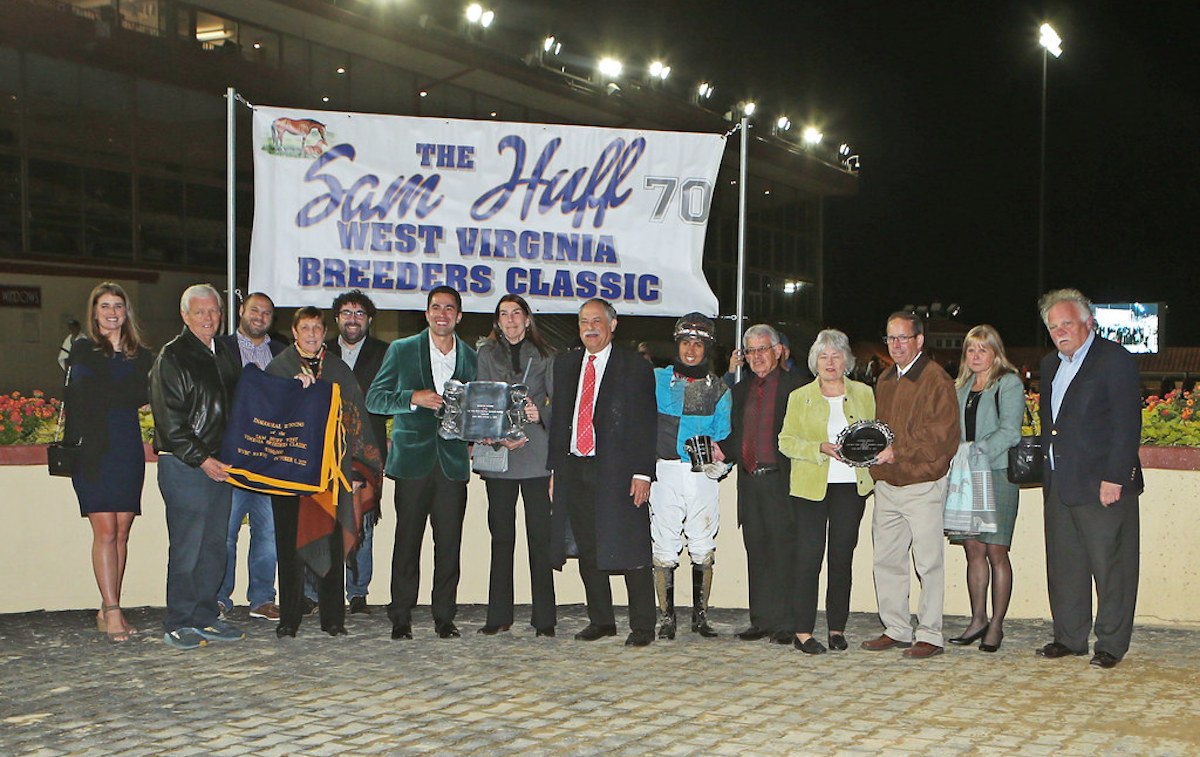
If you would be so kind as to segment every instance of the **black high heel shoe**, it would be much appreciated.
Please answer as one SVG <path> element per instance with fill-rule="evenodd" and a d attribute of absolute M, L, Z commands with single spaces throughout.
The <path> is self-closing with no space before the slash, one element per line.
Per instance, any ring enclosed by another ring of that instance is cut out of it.
<path fill-rule="evenodd" d="M 951 644 L 962 646 L 970 645 L 984 637 L 989 627 L 985 626 L 971 635 L 965 635 L 948 639 L 947 641 Z"/>
<path fill-rule="evenodd" d="M 979 651 L 987 653 L 994 653 L 998 651 L 1001 646 L 1004 636 L 1003 632 L 1001 632 L 999 637 L 994 645 L 983 642 L 979 643 Z"/>

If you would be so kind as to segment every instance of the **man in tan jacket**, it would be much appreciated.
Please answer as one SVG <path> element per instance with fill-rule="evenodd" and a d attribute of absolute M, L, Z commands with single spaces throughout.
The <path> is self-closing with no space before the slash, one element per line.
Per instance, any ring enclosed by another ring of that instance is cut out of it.
<path fill-rule="evenodd" d="M 880 620 L 886 628 L 879 638 L 862 643 L 864 650 L 877 651 L 900 646 L 907 658 L 924 659 L 943 653 L 942 619 L 944 591 L 944 551 L 942 513 L 947 490 L 947 473 L 960 439 L 957 398 L 953 382 L 944 370 L 923 353 L 923 319 L 904 311 L 889 316 L 885 340 L 895 364 L 881 375 L 876 386 L 876 417 L 891 427 L 896 439 L 877 457 L 879 463 L 870 469 L 876 482 L 872 530 L 874 553 L 874 576 Z M 910 617 L 909 552 L 921 584 L 915 636 Z"/>

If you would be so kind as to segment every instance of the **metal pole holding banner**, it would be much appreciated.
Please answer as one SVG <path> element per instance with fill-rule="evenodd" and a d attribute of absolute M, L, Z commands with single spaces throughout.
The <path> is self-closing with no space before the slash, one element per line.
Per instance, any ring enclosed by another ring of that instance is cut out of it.
<path fill-rule="evenodd" d="M 237 97 L 234 87 L 228 87 L 226 92 L 227 106 L 227 290 L 227 318 L 226 323 L 227 333 L 232 334 L 236 328 L 236 279 L 235 275 L 236 229 L 235 193 L 236 189 L 235 132 L 235 110 Z"/>
<path fill-rule="evenodd" d="M 738 216 L 739 214 L 736 318 L 734 349 L 741 349 L 744 324 L 745 274 L 746 201 L 747 193 L 748 120 L 744 114 L 740 123 L 741 135 L 740 150 Z M 743 367 L 739 365 L 735 378 L 740 381 Z"/>

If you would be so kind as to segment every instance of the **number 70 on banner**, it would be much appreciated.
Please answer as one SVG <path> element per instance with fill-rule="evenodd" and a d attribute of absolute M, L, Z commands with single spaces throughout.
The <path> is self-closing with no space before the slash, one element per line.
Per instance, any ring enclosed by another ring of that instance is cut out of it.
<path fill-rule="evenodd" d="M 658 191 L 659 195 L 649 220 L 658 223 L 663 222 L 674 200 L 678 197 L 677 211 L 682 221 L 693 224 L 704 224 L 708 220 L 713 190 L 711 182 L 705 179 L 697 178 L 680 179 L 672 177 L 647 177 L 643 180 L 645 189 Z"/>

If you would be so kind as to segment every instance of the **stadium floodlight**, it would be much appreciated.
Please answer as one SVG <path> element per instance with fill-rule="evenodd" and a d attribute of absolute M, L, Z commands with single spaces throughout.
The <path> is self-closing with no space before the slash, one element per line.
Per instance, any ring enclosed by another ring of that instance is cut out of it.
<path fill-rule="evenodd" d="M 1047 23 L 1043 23 L 1039 30 L 1041 35 L 1039 40 L 1039 44 L 1052 55 L 1057 58 L 1061 56 L 1063 52 L 1061 45 L 1062 39 L 1052 27 Z"/>
<path fill-rule="evenodd" d="M 619 61 L 609 57 L 606 57 L 599 60 L 597 66 L 597 70 L 603 75 L 610 78 L 616 78 L 620 76 L 623 66 Z"/>

